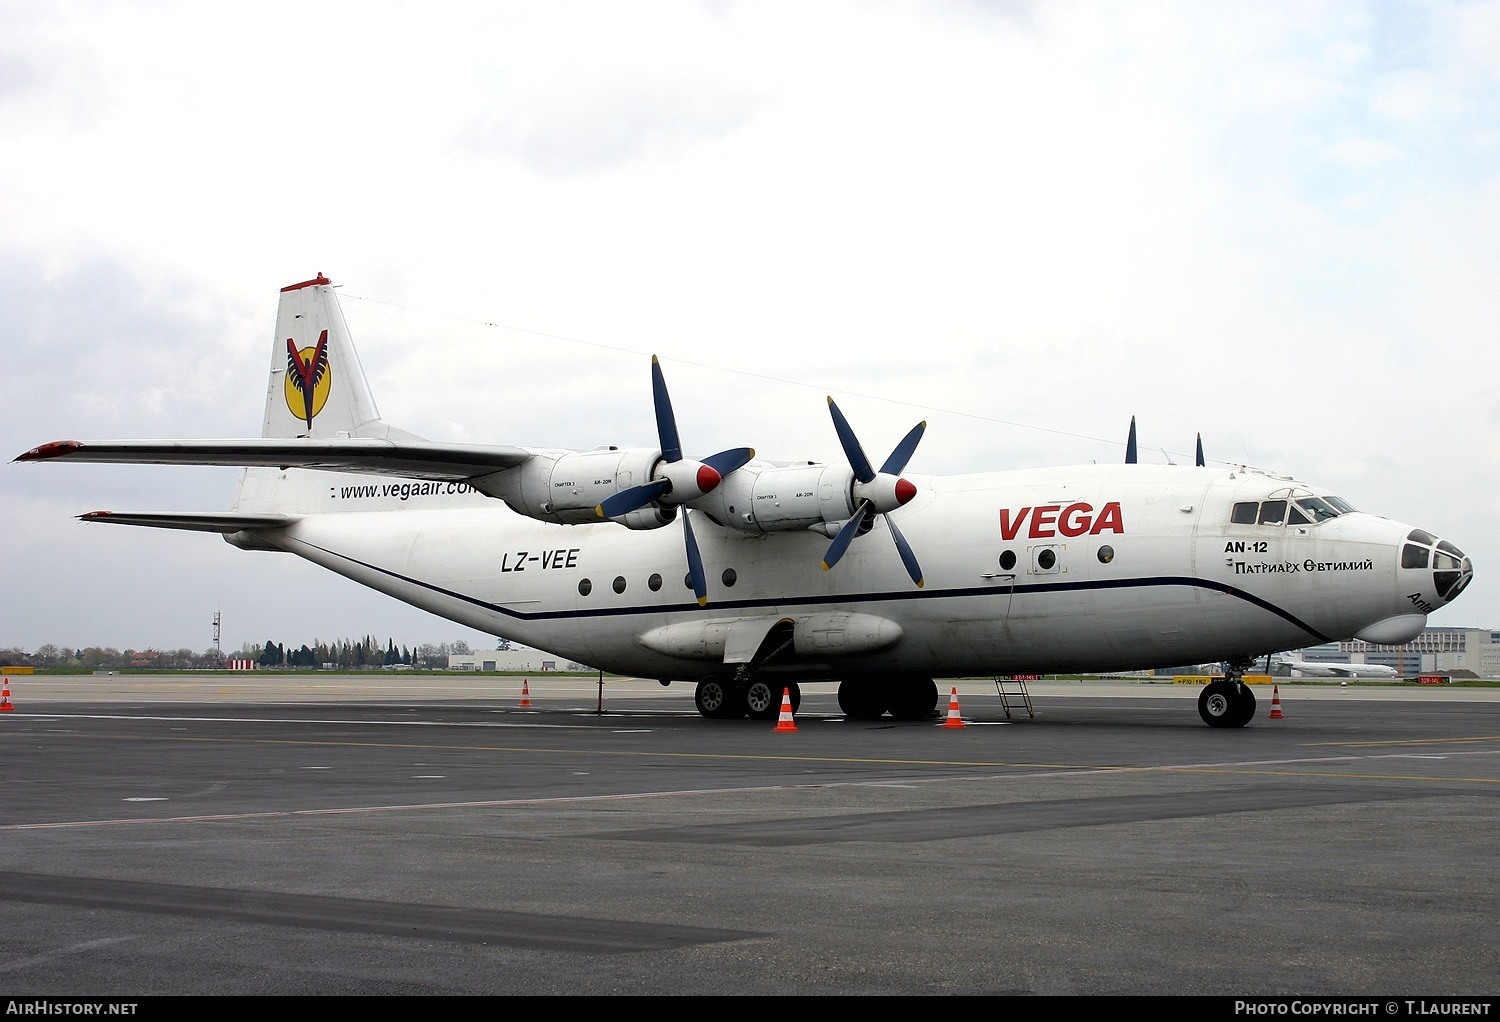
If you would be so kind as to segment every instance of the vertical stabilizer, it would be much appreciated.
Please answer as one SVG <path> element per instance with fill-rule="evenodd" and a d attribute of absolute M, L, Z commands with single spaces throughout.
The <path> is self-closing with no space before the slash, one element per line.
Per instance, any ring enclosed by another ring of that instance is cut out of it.
<path fill-rule="evenodd" d="M 383 426 L 330 280 L 321 274 L 313 279 L 281 289 L 262 433 L 263 437 L 287 438 L 303 436 L 330 438 L 342 435 L 361 435 L 360 426 Z"/>

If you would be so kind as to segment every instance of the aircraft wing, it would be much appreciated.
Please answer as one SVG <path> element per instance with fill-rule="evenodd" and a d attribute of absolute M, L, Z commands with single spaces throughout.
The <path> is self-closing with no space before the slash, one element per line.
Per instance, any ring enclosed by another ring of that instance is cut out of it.
<path fill-rule="evenodd" d="M 60 441 L 44 444 L 20 455 L 14 461 L 63 461 L 85 463 L 158 464 L 298 468 L 452 481 L 467 480 L 519 465 L 532 455 L 520 447 L 390 440 L 375 438 L 294 439 L 258 438 L 217 440 L 180 440 Z"/>
<path fill-rule="evenodd" d="M 96 511 L 77 516 L 83 521 L 196 531 L 227 533 L 282 527 L 296 520 L 296 516 L 280 514 L 246 514 L 215 512 L 167 512 L 150 513 Z"/>

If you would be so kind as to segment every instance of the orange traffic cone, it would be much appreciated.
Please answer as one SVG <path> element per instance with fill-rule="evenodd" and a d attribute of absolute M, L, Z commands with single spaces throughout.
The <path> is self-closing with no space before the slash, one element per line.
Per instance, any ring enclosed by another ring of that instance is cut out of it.
<path fill-rule="evenodd" d="M 778 723 L 772 731 L 777 732 L 794 732 L 798 730 L 794 722 L 793 709 L 789 692 L 789 688 L 784 688 Z"/>
<path fill-rule="evenodd" d="M 529 690 L 528 683 L 529 679 L 523 679 L 523 690 L 519 704 L 519 707 L 533 707 L 529 697 Z"/>
<path fill-rule="evenodd" d="M 1282 711 L 1279 696 L 1279 685 L 1273 687 L 1273 695 L 1272 706 L 1267 719 L 1283 719 L 1284 715 Z"/>
<path fill-rule="evenodd" d="M 965 726 L 960 714 L 960 710 L 956 687 L 953 687 L 951 693 L 947 717 L 942 727 L 947 728 L 961 728 Z"/>
<path fill-rule="evenodd" d="M 8 678 L 4 678 L 2 683 L 0 683 L 0 712 L 14 712 L 15 708 L 12 703 L 9 689 Z"/>

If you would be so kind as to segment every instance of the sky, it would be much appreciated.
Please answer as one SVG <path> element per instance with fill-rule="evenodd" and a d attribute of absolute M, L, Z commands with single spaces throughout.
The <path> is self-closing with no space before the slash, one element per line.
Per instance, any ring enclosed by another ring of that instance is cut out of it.
<path fill-rule="evenodd" d="M 1474 557 L 1475 582 L 1430 624 L 1500 628 L 1500 360 L 1500 2 L 1013 2 L 263 3 L 251 5 L 10 0 L 0 13 L 0 450 L 7 458 L 52 439 L 255 436 L 260 420 L 279 288 L 324 273 L 333 279 L 384 419 L 430 439 L 556 447 L 655 446 L 648 360 L 659 355 L 688 452 L 747 445 L 769 459 L 842 460 L 823 397 L 833 394 L 870 451 L 887 451 L 918 419 L 929 425 L 909 472 L 948 473 L 1120 460 L 1131 416 L 1137 417 L 1143 461 L 1189 462 L 1198 432 L 1211 462 L 1251 464 L 1328 488 L 1361 508 L 1441 534 Z M 216 536 L 82 525 L 87 510 L 215 510 L 227 507 L 237 474 L 231 469 L 14 464 L 1 461 L 0 644 L 207 649 L 219 611 L 225 648 L 374 635 L 404 644 L 491 641 L 291 557 L 234 550 Z"/>

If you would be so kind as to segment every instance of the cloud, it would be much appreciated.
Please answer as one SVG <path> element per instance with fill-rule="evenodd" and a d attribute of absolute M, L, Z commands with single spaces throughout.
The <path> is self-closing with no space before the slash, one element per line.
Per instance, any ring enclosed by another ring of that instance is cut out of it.
<path fill-rule="evenodd" d="M 564 87 L 517 97 L 506 106 L 478 115 L 457 138 L 456 145 L 476 155 L 513 160 L 535 173 L 555 178 L 602 173 L 636 164 L 673 159 L 689 149 L 721 139 L 747 126 L 765 101 L 764 96 L 709 80 L 673 81 L 660 77 L 621 77 L 583 90 Z"/>

